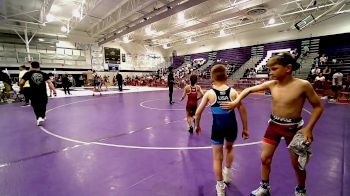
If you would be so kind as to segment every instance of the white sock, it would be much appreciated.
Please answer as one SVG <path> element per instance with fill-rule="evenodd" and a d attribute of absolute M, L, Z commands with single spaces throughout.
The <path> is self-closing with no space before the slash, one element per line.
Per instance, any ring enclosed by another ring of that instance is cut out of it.
<path fill-rule="evenodd" d="M 221 187 L 224 186 L 224 181 L 222 179 L 221 181 L 217 181 L 217 185 Z"/>
<path fill-rule="evenodd" d="M 224 168 L 224 172 L 228 173 L 229 171 L 230 173 L 231 168 L 228 168 L 226 165 Z"/>

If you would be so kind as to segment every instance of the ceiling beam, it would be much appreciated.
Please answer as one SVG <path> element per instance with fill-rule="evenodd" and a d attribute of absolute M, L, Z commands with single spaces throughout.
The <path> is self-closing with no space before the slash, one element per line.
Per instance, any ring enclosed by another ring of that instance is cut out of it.
<path fill-rule="evenodd" d="M 142 9 L 153 4 L 153 3 L 157 1 L 158 0 L 146 0 L 148 1 L 142 0 L 130 0 L 132 1 L 128 1 L 121 6 L 120 7 L 105 18 L 92 28 L 89 32 L 92 36 L 94 36 L 105 31 L 124 20 L 138 12 L 142 12 Z"/>
<path fill-rule="evenodd" d="M 317 7 L 296 11 L 289 11 L 280 15 L 280 17 L 283 17 L 290 16 L 306 12 L 309 12 L 315 9 L 326 9 L 331 6 L 328 10 L 317 17 L 316 19 L 318 19 L 323 16 L 330 13 L 332 11 L 344 4 L 345 0 L 342 0 L 337 3 L 332 3 L 320 5 Z M 196 38 L 197 40 L 204 36 L 206 36 L 210 35 L 211 37 L 212 32 L 217 32 L 222 28 L 215 28 L 217 29 L 212 29 L 207 31 L 199 32 L 197 32 L 197 34 L 193 36 L 187 36 L 189 37 Z M 239 27 L 256 24 L 261 22 L 261 20 L 255 20 L 255 21 L 230 25 L 225 28 L 225 29 L 230 30 L 232 30 L 238 27 Z M 168 42 L 174 45 L 175 44 L 183 41 L 187 39 L 182 37 L 174 41 Z M 287 24 L 294 21 L 290 20 L 283 24 Z M 267 20 L 266 19 L 270 18 L 270 16 L 267 16 L 263 19 Z"/>
<path fill-rule="evenodd" d="M 153 17 L 161 13 L 162 12 L 167 11 L 167 10 L 172 8 L 172 7 L 177 5 L 181 3 L 184 0 L 175 0 L 163 6 L 148 13 L 145 13 L 142 17 L 135 20 L 126 25 L 114 30 L 112 33 L 118 32 L 118 33 L 125 29 L 125 27 L 128 27 L 133 26 L 139 23 L 143 20 L 146 19 Z"/>
<path fill-rule="evenodd" d="M 8 17 L 6 18 L 9 18 L 22 15 L 24 15 L 28 16 L 26 15 L 31 13 L 41 11 L 39 10 L 34 10 L 32 11 L 28 11 L 16 14 L 6 16 Z"/>
<path fill-rule="evenodd" d="M 40 10 L 40 16 L 39 20 L 41 23 L 45 23 L 47 14 L 48 14 L 53 4 L 54 0 L 44 0 Z"/>
<path fill-rule="evenodd" d="M 158 2 L 160 2 L 164 4 L 165 5 L 169 3 L 167 0 L 158 0 Z"/>
<path fill-rule="evenodd" d="M 1 24 L 2 23 L 10 21 L 23 23 L 26 24 L 39 25 L 39 26 L 43 24 L 33 21 L 35 22 L 31 21 L 24 20 L 14 19 L 8 18 L 1 15 L 0 16 L 1 17 L 3 17 L 3 19 L 0 19 Z"/>
<path fill-rule="evenodd" d="M 111 36 L 107 38 L 105 38 L 97 44 L 101 45 L 108 42 L 127 34 L 136 30 L 143 27 L 153 23 L 161 20 L 177 13 L 185 10 L 189 8 L 193 7 L 209 0 L 193 0 L 177 5 L 176 5 L 170 9 L 155 16 L 149 19 L 130 27 L 121 32 L 116 32 Z"/>
<path fill-rule="evenodd" d="M 103 3 L 103 0 L 85 0 L 78 6 L 81 6 L 76 8 L 82 9 L 83 13 L 82 14 L 82 18 L 79 20 L 73 16 L 68 20 L 69 25 L 70 29 L 70 32 L 80 23 L 84 21 L 87 17 L 92 17 L 95 19 L 101 20 L 101 19 L 91 15 L 94 15 L 92 14 L 91 14 L 96 7 L 102 3 Z"/>

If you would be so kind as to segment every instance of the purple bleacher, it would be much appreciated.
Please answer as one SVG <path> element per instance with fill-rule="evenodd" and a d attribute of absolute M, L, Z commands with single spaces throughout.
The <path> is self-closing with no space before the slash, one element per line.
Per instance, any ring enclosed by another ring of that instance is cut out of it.
<path fill-rule="evenodd" d="M 241 66 L 247 61 L 251 58 L 251 47 L 249 46 L 247 47 L 235 48 L 217 51 L 216 58 L 216 59 L 221 61 L 219 63 L 226 64 L 230 64 L 235 66 L 235 69 L 237 69 Z M 209 71 L 213 65 L 214 65 L 218 63 L 214 63 L 213 64 L 207 67 L 203 72 L 209 72 Z"/>
<path fill-rule="evenodd" d="M 194 54 L 191 54 L 191 58 L 190 56 L 191 62 L 195 59 L 202 58 L 206 60 L 208 60 L 208 53 L 198 53 Z"/>
<path fill-rule="evenodd" d="M 173 57 L 173 61 L 172 65 L 175 69 L 182 65 L 184 61 L 184 56 L 175 56 Z"/>
<path fill-rule="evenodd" d="M 290 41 L 277 42 L 264 44 L 264 56 L 268 55 L 267 54 L 267 51 L 274 50 L 290 48 L 293 50 L 293 49 L 297 48 L 300 54 L 301 48 L 301 40 L 288 40 Z"/>
<path fill-rule="evenodd" d="M 220 63 L 228 64 L 232 64 L 239 67 L 243 65 L 244 63 L 250 59 L 251 55 L 251 47 L 249 46 L 250 47 L 233 48 L 231 49 L 221 50 L 217 52 L 217 59 L 222 61 Z"/>
<path fill-rule="evenodd" d="M 325 54 L 328 56 L 337 56 L 350 55 L 350 33 L 348 33 L 344 34 L 331 35 L 320 37 L 320 55 Z"/>

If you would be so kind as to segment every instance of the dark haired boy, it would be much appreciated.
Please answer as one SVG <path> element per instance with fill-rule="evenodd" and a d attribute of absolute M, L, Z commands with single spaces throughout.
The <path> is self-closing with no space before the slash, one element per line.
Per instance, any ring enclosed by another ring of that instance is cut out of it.
<path fill-rule="evenodd" d="M 189 130 L 188 130 L 192 135 L 193 131 L 193 127 L 194 117 L 197 107 L 197 103 L 200 98 L 203 97 L 204 94 L 200 86 L 196 84 L 197 82 L 197 75 L 191 75 L 190 78 L 190 85 L 186 85 L 183 92 L 181 99 L 181 101 L 185 98 L 186 94 L 188 97 L 186 105 L 186 116 Z M 198 92 L 201 95 L 199 96 L 198 97 Z"/>

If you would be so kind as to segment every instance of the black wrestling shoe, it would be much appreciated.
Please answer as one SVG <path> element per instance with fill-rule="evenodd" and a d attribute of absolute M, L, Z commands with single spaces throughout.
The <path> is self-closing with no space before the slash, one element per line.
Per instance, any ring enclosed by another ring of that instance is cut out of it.
<path fill-rule="evenodd" d="M 193 134 L 193 127 L 191 126 L 188 131 L 190 134 Z"/>

